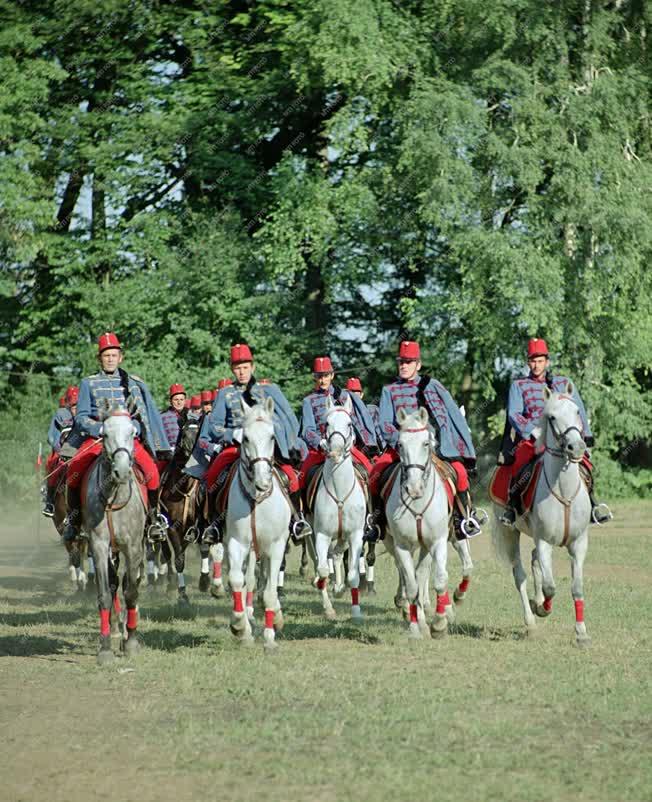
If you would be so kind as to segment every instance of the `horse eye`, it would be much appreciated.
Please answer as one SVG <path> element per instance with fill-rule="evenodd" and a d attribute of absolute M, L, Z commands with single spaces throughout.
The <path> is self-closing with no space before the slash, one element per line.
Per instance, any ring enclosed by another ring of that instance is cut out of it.
<path fill-rule="evenodd" d="M 555 421 L 556 419 L 554 415 L 550 415 L 549 418 L 550 421 Z"/>

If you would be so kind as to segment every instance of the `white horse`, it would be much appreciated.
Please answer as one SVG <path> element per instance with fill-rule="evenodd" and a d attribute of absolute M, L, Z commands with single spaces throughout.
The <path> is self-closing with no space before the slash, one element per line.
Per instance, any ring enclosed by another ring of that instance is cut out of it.
<path fill-rule="evenodd" d="M 318 577 L 316 585 L 321 594 L 325 615 L 330 620 L 335 620 L 336 614 L 328 594 L 329 562 L 329 550 L 332 545 L 339 563 L 346 543 L 348 547 L 349 559 L 348 582 L 351 589 L 351 615 L 354 621 L 361 621 L 362 615 L 359 600 L 360 566 L 366 510 L 365 494 L 355 473 L 351 451 L 355 441 L 355 434 L 352 422 L 352 403 L 348 396 L 342 406 L 336 406 L 329 397 L 326 404 L 326 431 L 320 447 L 327 453 L 321 479 L 315 496 L 311 522 L 314 534 L 315 567 Z"/>
<path fill-rule="evenodd" d="M 275 648 L 275 632 L 283 628 L 283 617 L 277 592 L 278 576 L 289 534 L 290 506 L 280 481 L 273 469 L 274 444 L 273 399 L 268 397 L 264 403 L 251 407 L 241 398 L 243 414 L 242 440 L 237 474 L 230 486 L 227 504 L 225 549 L 227 553 L 229 570 L 228 576 L 233 598 L 233 608 L 230 625 L 232 633 L 242 642 L 252 642 L 253 595 L 255 590 L 255 563 L 258 558 L 266 581 L 263 594 L 265 609 L 264 647 Z M 247 611 L 243 603 L 243 592 L 246 593 Z"/>
<path fill-rule="evenodd" d="M 394 557 L 400 577 L 400 587 L 404 588 L 409 606 L 409 637 L 418 639 L 431 634 L 436 637 L 446 636 L 448 629 L 446 607 L 450 605 L 447 592 L 448 576 L 446 567 L 449 526 L 448 502 L 445 488 L 437 473 L 432 457 L 434 443 L 428 425 L 428 412 L 421 406 L 416 412 L 409 414 L 402 408 L 396 413 L 399 430 L 398 448 L 400 459 L 400 476 L 394 483 L 386 503 L 387 530 L 384 542 L 387 549 Z M 429 582 L 433 558 L 435 562 L 434 585 L 437 595 L 436 613 L 428 631 L 424 606 L 429 595 Z M 418 549 L 416 569 L 413 556 Z"/>
<path fill-rule="evenodd" d="M 535 634 L 535 614 L 541 617 L 551 614 L 555 585 L 552 569 L 552 557 L 554 546 L 566 547 L 571 559 L 572 582 L 571 590 L 574 601 L 576 618 L 575 630 L 577 645 L 582 647 L 591 644 L 584 621 L 583 566 L 588 546 L 588 530 L 591 512 L 591 505 L 587 488 L 580 474 L 579 466 L 586 448 L 582 435 L 582 424 L 579 410 L 572 398 L 573 388 L 569 381 L 565 393 L 555 393 L 544 387 L 545 405 L 540 425 L 533 432 L 537 440 L 537 450 L 544 448 L 543 468 L 538 480 L 532 507 L 529 513 L 516 519 L 515 528 L 507 527 L 498 520 L 502 509 L 495 504 L 495 523 L 493 538 L 497 555 L 511 566 L 516 586 L 521 598 L 525 622 L 529 634 Z M 527 592 L 527 580 L 520 556 L 520 532 L 533 538 L 535 545 L 532 555 L 532 568 L 536 598 L 530 603 Z"/>

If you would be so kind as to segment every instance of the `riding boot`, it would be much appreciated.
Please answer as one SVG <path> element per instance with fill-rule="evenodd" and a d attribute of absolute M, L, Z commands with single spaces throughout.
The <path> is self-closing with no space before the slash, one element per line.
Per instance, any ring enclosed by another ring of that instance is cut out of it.
<path fill-rule="evenodd" d="M 508 493 L 508 497 L 507 504 L 498 518 L 499 522 L 510 528 L 515 528 L 517 503 L 515 497 L 511 484 Z"/>
<path fill-rule="evenodd" d="M 65 527 L 62 536 L 64 542 L 74 543 L 80 535 L 81 521 L 81 496 L 80 489 L 67 486 L 67 515 L 65 521 Z"/>
<path fill-rule="evenodd" d="M 221 514 L 216 514 L 212 521 L 204 528 L 201 538 L 201 542 L 205 544 L 212 545 L 220 543 L 223 541 L 223 532 L 222 527 L 223 515 Z M 203 524 L 203 515 L 201 524 L 197 523 L 201 531 Z"/>
<path fill-rule="evenodd" d="M 454 504 L 453 515 L 456 536 L 458 540 L 475 537 L 481 533 L 481 525 L 487 522 L 488 517 L 485 511 L 481 509 L 476 511 L 473 506 L 469 489 L 461 491 L 457 490 L 457 497 L 465 514 L 460 511 L 458 503 Z"/>
<path fill-rule="evenodd" d="M 296 544 L 312 533 L 312 528 L 304 516 L 301 506 L 301 492 L 289 493 L 291 512 L 291 516 L 289 526 L 289 531 L 293 541 Z"/>
<path fill-rule="evenodd" d="M 167 527 L 168 523 L 165 517 L 159 513 L 158 507 L 159 501 L 159 488 L 153 490 L 147 489 L 149 511 L 147 515 L 146 532 L 147 537 L 151 542 L 164 541 L 167 536 Z"/>
<path fill-rule="evenodd" d="M 372 497 L 371 502 L 372 511 L 366 516 L 363 537 L 363 543 L 366 542 L 373 544 L 384 538 L 386 522 L 387 523 L 384 504 L 379 498 Z"/>
<path fill-rule="evenodd" d="M 613 519 L 613 515 L 607 504 L 603 502 L 597 502 L 594 496 L 593 487 L 589 492 L 589 497 L 591 505 L 591 521 L 599 525 L 602 525 Z"/>
<path fill-rule="evenodd" d="M 43 506 L 42 514 L 46 517 L 53 518 L 55 509 L 54 506 L 54 499 L 56 490 L 56 486 L 51 486 L 46 483 L 45 489 L 44 508 Z"/>

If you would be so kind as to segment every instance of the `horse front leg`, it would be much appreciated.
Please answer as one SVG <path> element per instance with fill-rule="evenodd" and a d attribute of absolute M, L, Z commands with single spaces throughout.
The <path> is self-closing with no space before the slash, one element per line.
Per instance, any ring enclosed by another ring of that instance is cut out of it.
<path fill-rule="evenodd" d="M 209 544 L 205 544 L 200 541 L 199 546 L 201 562 L 200 575 L 198 586 L 199 591 L 203 593 L 208 593 L 210 589 L 211 585 L 210 568 L 209 564 L 210 548 Z"/>
<path fill-rule="evenodd" d="M 351 533 L 349 537 L 349 568 L 347 577 L 349 586 L 351 590 L 351 617 L 354 622 L 360 622 L 363 618 L 361 610 L 359 597 L 360 589 L 360 564 L 363 547 L 363 530 L 361 528 Z"/>
<path fill-rule="evenodd" d="M 230 537 L 227 546 L 229 565 L 229 581 L 232 591 L 233 606 L 230 622 L 230 629 L 233 635 L 242 643 L 247 644 L 253 642 L 253 637 L 250 624 L 246 614 L 243 599 L 243 591 L 245 587 L 245 579 L 243 568 L 250 549 L 248 544 L 243 544 L 234 537 Z"/>
<path fill-rule="evenodd" d="M 308 560 L 307 543 L 305 537 L 301 544 L 301 554 L 299 571 L 299 575 L 303 578 L 306 574 L 308 565 Z"/>
<path fill-rule="evenodd" d="M 417 622 L 423 637 L 430 638 L 431 634 L 426 618 L 432 614 L 432 607 L 430 606 L 429 591 L 430 576 L 432 568 L 432 556 L 429 550 L 423 546 L 420 546 L 418 559 L 415 571 L 418 591 Z"/>
<path fill-rule="evenodd" d="M 265 588 L 263 593 L 265 612 L 265 625 L 263 633 L 263 643 L 266 650 L 274 650 L 277 646 L 275 637 L 277 631 L 281 631 L 283 627 L 283 616 L 277 590 L 278 584 L 278 576 L 285 552 L 285 543 L 281 540 L 273 543 L 270 550 L 270 554 L 264 558 L 266 563 L 265 567 L 267 574 Z"/>
<path fill-rule="evenodd" d="M 336 620 L 336 614 L 328 594 L 328 584 L 330 572 L 328 554 L 330 546 L 330 536 L 316 529 L 315 534 L 315 548 L 317 560 L 317 575 L 316 586 L 321 595 L 324 612 L 327 620 Z"/>
<path fill-rule="evenodd" d="M 126 639 L 124 643 L 124 651 L 127 656 L 133 656 L 140 651 L 141 645 L 137 636 L 138 618 L 139 570 L 142 559 L 142 552 L 139 548 L 140 543 L 129 548 L 126 554 L 125 576 L 123 582 L 124 597 L 127 610 L 126 621 Z"/>
<path fill-rule="evenodd" d="M 571 574 L 572 578 L 571 587 L 572 596 L 574 601 L 576 624 L 575 622 L 576 645 L 581 648 L 590 646 L 591 640 L 587 633 L 584 617 L 583 570 L 583 566 L 588 547 L 588 528 L 581 535 L 569 543 L 568 548 L 571 559 Z"/>
<path fill-rule="evenodd" d="M 453 594 L 453 598 L 456 605 L 462 604 L 464 600 L 470 584 L 473 567 L 470 550 L 470 542 L 467 538 L 459 542 L 454 534 L 451 539 L 451 543 L 459 558 L 462 564 L 462 578 L 459 584 L 455 589 Z"/>
<path fill-rule="evenodd" d="M 215 598 L 224 598 L 225 592 L 222 576 L 224 553 L 224 547 L 221 542 L 210 547 L 210 554 L 213 560 L 212 579 L 210 593 Z"/>
<path fill-rule="evenodd" d="M 496 516 L 494 523 L 495 528 L 493 536 L 495 548 L 498 556 L 508 563 L 511 568 L 515 585 L 521 601 L 524 620 L 528 635 L 532 638 L 536 633 L 536 620 L 531 608 L 527 590 L 527 576 L 522 563 L 520 549 L 520 532 L 516 529 L 505 526 L 498 521 Z"/>
<path fill-rule="evenodd" d="M 532 566 L 535 588 L 535 599 L 531 609 L 540 617 L 548 617 L 552 611 L 552 602 L 556 591 L 552 567 L 552 558 L 553 546 L 546 541 L 540 538 L 535 541 L 535 548 L 532 553 Z"/>
<path fill-rule="evenodd" d="M 394 541 L 394 551 L 397 567 L 403 580 L 403 585 L 409 606 L 409 625 L 408 638 L 420 641 L 423 637 L 418 622 L 418 586 L 414 564 L 410 549 Z"/>
<path fill-rule="evenodd" d="M 245 581 L 246 591 L 246 599 L 245 604 L 247 617 L 251 626 L 255 625 L 254 610 L 254 597 L 256 586 L 256 556 L 252 548 L 250 550 L 247 560 Z"/>
<path fill-rule="evenodd" d="M 450 600 L 448 594 L 447 551 L 447 537 L 439 537 L 434 544 L 434 560 L 435 564 L 434 579 L 434 585 L 437 596 L 436 611 L 431 626 L 431 634 L 435 637 L 439 638 L 444 637 L 448 634 L 448 626 L 447 607 L 451 606 Z"/>
<path fill-rule="evenodd" d="M 342 545 L 338 542 L 333 551 L 334 579 L 333 594 L 335 598 L 339 598 L 345 593 L 344 568 L 344 553 Z"/>
<path fill-rule="evenodd" d="M 185 549 L 188 543 L 182 540 L 176 532 L 171 537 L 171 543 L 174 553 L 174 559 L 175 569 L 177 576 L 177 587 L 178 589 L 177 602 L 180 606 L 187 606 L 191 603 L 187 594 L 185 574 Z"/>
<path fill-rule="evenodd" d="M 109 550 L 108 541 L 100 540 L 99 536 L 93 535 L 92 549 L 96 566 L 98 605 L 100 621 L 100 641 L 97 656 L 97 663 L 102 666 L 113 662 L 115 658 L 111 647 L 110 622 L 110 617 L 113 600 L 113 594 L 110 586 L 109 575 Z"/>

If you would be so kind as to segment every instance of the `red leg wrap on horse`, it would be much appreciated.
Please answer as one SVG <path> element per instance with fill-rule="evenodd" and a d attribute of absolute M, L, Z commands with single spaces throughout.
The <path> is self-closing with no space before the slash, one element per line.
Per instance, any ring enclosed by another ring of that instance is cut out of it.
<path fill-rule="evenodd" d="M 246 606 L 249 607 L 253 607 L 253 598 L 254 596 L 253 591 L 247 591 L 246 594 Z"/>
<path fill-rule="evenodd" d="M 109 610 L 101 609 L 100 612 L 100 633 L 102 637 L 107 637 L 110 633 L 110 619 L 109 621 L 110 612 Z"/>
<path fill-rule="evenodd" d="M 458 587 L 458 591 L 461 593 L 465 593 L 467 591 L 470 584 L 470 577 L 463 577 L 463 578 Z"/>
<path fill-rule="evenodd" d="M 584 623 L 584 600 L 579 599 L 574 601 L 576 619 L 576 623 Z"/>
<path fill-rule="evenodd" d="M 116 595 L 114 596 L 113 605 L 113 606 L 115 613 L 119 615 L 121 611 L 121 605 L 119 596 L 116 592 Z"/>
<path fill-rule="evenodd" d="M 552 597 L 548 598 L 547 596 L 546 598 L 544 598 L 543 606 L 544 610 L 548 611 L 548 612 L 552 610 Z"/>
<path fill-rule="evenodd" d="M 216 579 L 220 579 L 222 576 L 222 563 L 220 562 L 214 562 L 213 567 L 213 578 Z"/>
<path fill-rule="evenodd" d="M 274 610 L 270 610 L 266 609 L 265 612 L 265 628 L 273 629 L 274 623 L 275 614 Z"/>
<path fill-rule="evenodd" d="M 442 596 L 445 607 L 451 604 L 449 594 L 446 590 Z"/>
<path fill-rule="evenodd" d="M 244 610 L 242 599 L 242 591 L 233 591 L 233 611 L 237 613 L 241 613 L 245 611 Z"/>
<path fill-rule="evenodd" d="M 438 595 L 437 598 L 436 613 L 440 615 L 444 614 L 448 596 L 447 592 L 445 595 Z"/>
<path fill-rule="evenodd" d="M 131 630 L 135 630 L 137 627 L 137 618 L 138 616 L 136 608 L 127 608 L 127 629 Z"/>
<path fill-rule="evenodd" d="M 357 588 L 351 588 L 351 593 L 352 605 L 359 605 L 359 589 Z"/>
<path fill-rule="evenodd" d="M 410 604 L 409 607 L 410 623 L 418 623 L 417 606 L 416 604 Z"/>
<path fill-rule="evenodd" d="M 327 579 L 325 578 L 319 578 L 318 582 L 317 583 L 317 587 L 319 590 L 323 590 L 326 586 Z"/>

